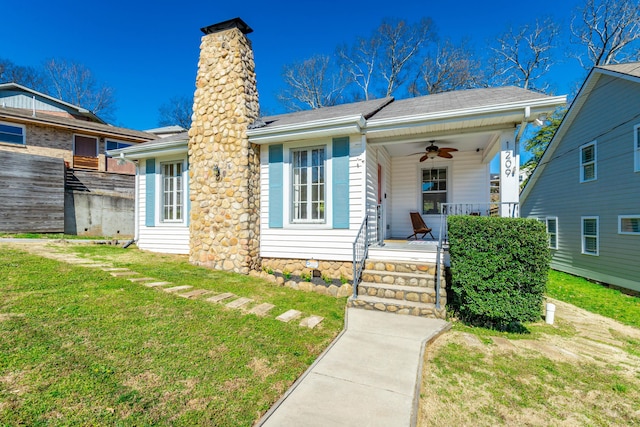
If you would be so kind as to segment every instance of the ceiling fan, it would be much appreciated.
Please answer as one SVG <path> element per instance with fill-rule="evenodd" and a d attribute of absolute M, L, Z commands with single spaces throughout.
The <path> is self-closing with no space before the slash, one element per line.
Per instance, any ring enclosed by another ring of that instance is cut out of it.
<path fill-rule="evenodd" d="M 426 153 L 420 158 L 420 163 L 428 159 L 434 159 L 438 157 L 450 159 L 454 157 L 449 153 L 459 151 L 455 148 L 439 147 L 434 145 L 434 140 L 430 141 L 430 145 L 425 148 Z"/>

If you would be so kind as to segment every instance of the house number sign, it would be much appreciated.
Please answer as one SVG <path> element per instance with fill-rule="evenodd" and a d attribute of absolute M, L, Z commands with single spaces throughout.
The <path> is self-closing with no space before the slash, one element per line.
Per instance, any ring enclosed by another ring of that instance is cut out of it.
<path fill-rule="evenodd" d="M 504 168 L 505 174 L 507 177 L 512 176 L 514 176 L 515 172 L 515 168 L 512 168 L 513 164 L 512 158 L 511 151 L 507 151 L 505 152 L 504 163 Z"/>

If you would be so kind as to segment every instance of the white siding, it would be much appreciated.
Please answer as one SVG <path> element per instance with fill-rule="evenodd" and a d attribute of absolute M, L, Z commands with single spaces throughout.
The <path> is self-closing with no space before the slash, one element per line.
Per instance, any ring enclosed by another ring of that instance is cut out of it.
<path fill-rule="evenodd" d="M 640 291 L 640 236 L 618 234 L 618 215 L 631 215 L 640 214 L 640 173 L 634 171 L 633 146 L 634 126 L 640 124 L 640 85 L 604 75 L 582 107 L 561 141 L 554 141 L 559 145 L 521 207 L 521 216 L 535 218 L 553 216 L 558 218 L 558 250 L 552 250 L 552 268 L 618 286 Z M 599 216 L 599 256 L 581 254 L 581 216 Z M 589 182 L 580 182 L 580 169 L 579 146 L 597 139 L 597 179 Z"/>
<path fill-rule="evenodd" d="M 390 202 L 389 195 L 391 187 L 391 163 L 389 154 L 385 148 L 368 145 L 366 152 L 367 173 L 366 182 L 366 201 L 367 211 L 369 218 L 369 226 L 370 236 L 374 239 L 378 237 L 376 231 L 378 196 L 378 164 L 382 169 L 382 232 L 383 238 L 390 237 Z M 385 200 L 385 193 L 387 197 Z"/>
<path fill-rule="evenodd" d="M 349 229 L 333 229 L 331 213 L 332 208 L 331 151 L 332 138 L 320 139 L 302 143 L 284 143 L 284 158 L 285 162 L 284 177 L 285 186 L 283 191 L 285 219 L 283 228 L 269 228 L 269 175 L 268 146 L 261 147 L 260 230 L 260 255 L 264 258 L 308 259 L 346 261 L 352 261 L 352 245 L 363 218 L 364 171 L 365 167 L 364 157 L 360 135 L 350 137 L 350 175 L 349 211 L 350 221 Z M 315 225 L 291 224 L 287 220 L 290 209 L 290 187 L 286 185 L 291 174 L 287 161 L 290 148 L 302 146 L 325 146 L 327 150 L 326 177 L 327 187 L 327 198 L 325 206 L 327 211 L 327 223 Z"/>
<path fill-rule="evenodd" d="M 189 228 L 186 222 L 179 224 L 163 224 L 156 221 L 157 226 L 151 227 L 145 226 L 146 208 L 146 184 L 145 163 L 142 161 L 139 168 L 140 174 L 138 181 L 139 185 L 138 192 L 138 219 L 138 240 L 137 245 L 140 249 L 162 253 L 185 254 L 189 254 Z M 156 200 L 159 196 L 160 182 L 158 173 L 156 173 Z M 156 159 L 157 163 L 172 160 L 180 160 L 173 158 L 164 158 L 160 159 Z M 157 217 L 159 208 L 156 204 L 156 215 Z M 156 172 L 158 172 L 158 168 L 156 165 Z M 187 216 L 191 212 L 186 212 Z"/>
<path fill-rule="evenodd" d="M 421 212 L 421 170 L 428 168 L 447 168 L 448 174 L 448 203 L 488 203 L 490 199 L 489 188 L 489 164 L 482 164 L 480 154 L 473 152 L 457 152 L 452 159 L 438 159 L 419 162 L 420 155 L 400 157 L 392 157 L 391 162 L 392 173 L 391 178 L 391 227 L 393 238 L 405 238 L 413 233 L 409 212 L 414 211 Z M 433 229 L 433 234 L 437 239 L 440 228 L 441 215 L 423 215 L 426 224 Z"/>

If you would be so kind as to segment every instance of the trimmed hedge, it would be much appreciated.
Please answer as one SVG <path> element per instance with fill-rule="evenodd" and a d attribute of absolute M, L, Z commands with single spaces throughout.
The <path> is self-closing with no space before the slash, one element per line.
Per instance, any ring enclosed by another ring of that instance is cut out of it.
<path fill-rule="evenodd" d="M 542 303 L 546 285 L 550 259 L 547 234 L 544 224 L 534 219 L 465 216 L 449 216 L 448 220 L 451 272 L 452 305 L 462 320 L 473 324 L 503 328 L 515 322 L 527 322 L 539 320 L 542 313 Z"/>

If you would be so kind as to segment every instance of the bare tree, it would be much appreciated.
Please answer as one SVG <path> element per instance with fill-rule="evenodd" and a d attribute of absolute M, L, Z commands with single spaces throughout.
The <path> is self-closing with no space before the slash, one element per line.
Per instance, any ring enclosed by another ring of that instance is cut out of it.
<path fill-rule="evenodd" d="M 278 94 L 279 101 L 290 111 L 296 111 L 308 108 L 315 109 L 328 106 L 332 106 L 337 104 L 346 85 L 346 81 L 338 70 L 331 67 L 332 62 L 329 56 L 316 55 L 299 63 L 283 67 L 283 77 L 286 88 Z"/>
<path fill-rule="evenodd" d="M 359 38 L 351 48 L 344 46 L 338 48 L 337 53 L 340 62 L 340 66 L 349 77 L 349 81 L 359 88 L 363 95 L 355 97 L 367 100 L 372 99 L 373 80 L 378 63 L 378 57 L 381 39 L 378 37 L 372 37 L 368 39 Z"/>
<path fill-rule="evenodd" d="M 438 44 L 431 52 L 426 54 L 416 78 L 409 88 L 409 92 L 414 96 L 439 93 L 455 90 L 486 86 L 486 82 L 481 67 L 472 50 L 464 40 L 460 45 L 455 45 L 448 40 Z"/>
<path fill-rule="evenodd" d="M 407 80 L 416 58 L 426 43 L 435 39 L 435 34 L 431 18 L 423 18 L 416 24 L 412 25 L 403 20 L 384 20 L 377 30 L 380 41 L 380 72 L 386 84 L 385 96 L 392 96 L 397 88 L 403 85 Z"/>
<path fill-rule="evenodd" d="M 548 89 L 548 84 L 542 84 L 541 79 L 549 70 L 553 64 L 552 52 L 556 38 L 559 34 L 559 27 L 549 17 L 541 21 L 537 19 L 534 25 L 524 25 L 518 30 L 510 29 L 496 39 L 497 45 L 490 49 L 495 53 L 491 62 L 494 85 L 514 85 L 543 92 Z"/>
<path fill-rule="evenodd" d="M 105 118 L 111 118 L 115 109 L 115 103 L 114 90 L 110 87 L 101 85 L 97 82 L 90 69 L 83 65 L 72 61 L 56 59 L 50 59 L 44 63 L 44 71 L 46 76 L 48 89 L 49 94 L 70 103 L 87 109 L 98 115 L 98 114 Z"/>
<path fill-rule="evenodd" d="M 580 45 L 587 50 L 587 61 L 582 54 L 575 55 L 583 68 L 590 69 L 594 66 L 611 64 L 623 61 L 637 60 L 640 56 L 640 50 L 637 42 L 640 38 L 640 3 L 636 0 L 586 0 L 584 7 L 577 10 L 573 17 L 571 24 L 572 42 Z M 636 47 L 635 51 L 631 50 Z"/>
<path fill-rule="evenodd" d="M 184 96 L 173 96 L 167 103 L 163 104 L 159 107 L 159 126 L 169 126 L 176 125 L 186 129 L 190 129 L 193 110 L 193 97 Z"/>
<path fill-rule="evenodd" d="M 44 78 L 41 72 L 32 67 L 15 65 L 12 61 L 5 59 L 0 59 L 0 83 L 13 82 L 37 91 L 46 91 L 46 87 L 44 83 Z"/>

